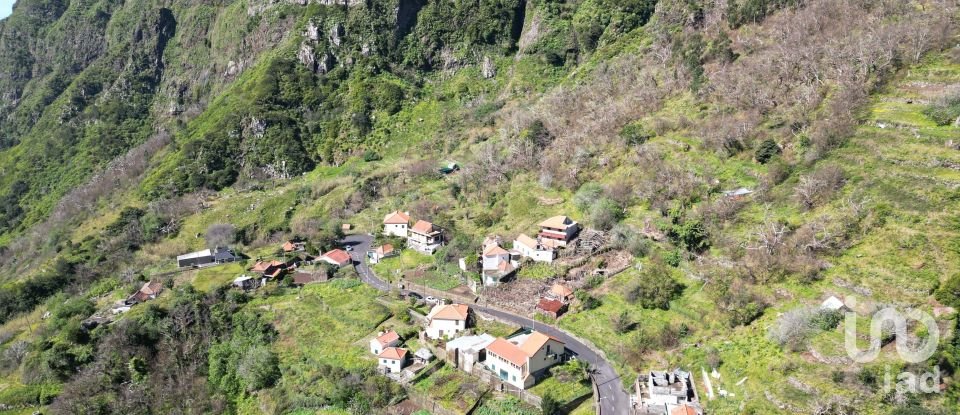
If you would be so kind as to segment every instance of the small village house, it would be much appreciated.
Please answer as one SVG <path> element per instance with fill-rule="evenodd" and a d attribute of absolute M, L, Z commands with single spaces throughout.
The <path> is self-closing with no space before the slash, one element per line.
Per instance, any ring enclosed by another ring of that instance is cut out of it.
<path fill-rule="evenodd" d="M 502 248 L 499 244 L 499 238 L 489 238 L 485 241 L 480 258 L 481 262 L 481 271 L 484 286 L 496 286 L 510 277 L 514 274 L 518 266 L 519 254 L 514 255 Z"/>
<path fill-rule="evenodd" d="M 370 340 L 370 350 L 372 354 L 379 356 L 386 348 L 398 346 L 400 345 L 400 337 L 395 331 L 391 330 L 378 333 L 377 337 Z"/>
<path fill-rule="evenodd" d="M 640 407 L 649 412 L 656 412 L 668 414 L 674 414 L 676 409 L 681 408 L 681 414 L 689 408 L 695 410 L 695 415 L 701 415 L 702 411 L 691 373 L 678 369 L 671 371 L 652 371 L 646 374 L 639 375 L 635 383 L 635 391 L 637 395 L 637 401 Z"/>
<path fill-rule="evenodd" d="M 323 254 L 319 259 L 320 260 L 327 263 L 335 266 L 340 267 L 346 266 L 352 263 L 351 257 L 349 253 L 341 249 L 334 249 Z"/>
<path fill-rule="evenodd" d="M 207 249 L 177 256 L 177 265 L 179 268 L 192 267 L 200 267 L 215 264 L 219 264 L 236 261 L 238 258 L 231 249 L 224 247 L 218 247 L 212 250 Z"/>
<path fill-rule="evenodd" d="M 399 253 L 393 246 L 392 244 L 384 244 L 369 252 L 368 253 L 368 258 L 371 263 L 376 264 L 380 262 L 384 259 L 390 257 L 398 255 Z"/>
<path fill-rule="evenodd" d="M 287 241 L 280 247 L 284 253 L 289 253 L 300 252 L 304 251 L 306 246 L 305 242 L 293 241 Z"/>
<path fill-rule="evenodd" d="M 428 363 L 434 359 L 434 354 L 428 349 L 424 347 L 416 351 L 414 355 L 414 363 L 417 364 L 424 365 Z"/>
<path fill-rule="evenodd" d="M 454 367 L 461 369 L 468 373 L 473 373 L 473 368 L 476 363 L 483 363 L 486 359 L 486 349 L 495 339 L 494 337 L 485 333 L 479 335 L 463 336 L 447 342 L 446 345 L 447 358 Z"/>
<path fill-rule="evenodd" d="M 156 298 L 163 290 L 163 285 L 158 281 L 151 281 L 144 283 L 140 289 L 125 300 L 127 305 L 131 305 L 145 302 Z"/>
<path fill-rule="evenodd" d="M 427 337 L 434 339 L 452 338 L 457 337 L 457 334 L 466 330 L 470 321 L 470 307 L 464 304 L 454 304 L 444 305 L 438 304 L 433 307 L 427 316 L 427 326 L 425 330 Z"/>
<path fill-rule="evenodd" d="M 526 389 L 535 385 L 538 378 L 543 375 L 548 368 L 563 361 L 566 353 L 565 345 L 562 341 L 537 331 L 519 333 L 507 339 L 497 338 L 487 348 L 486 368 L 492 372 L 504 382 L 521 389 Z"/>
<path fill-rule="evenodd" d="M 395 347 L 386 347 L 378 356 L 378 368 L 384 373 L 399 373 L 409 364 L 409 354 L 407 349 Z"/>
<path fill-rule="evenodd" d="M 557 319 L 567 311 L 568 306 L 569 305 L 559 300 L 544 297 L 539 300 L 536 306 L 537 312 L 548 316 Z"/>
<path fill-rule="evenodd" d="M 552 285 L 549 294 L 549 296 L 562 302 L 567 303 L 574 298 L 574 293 L 572 289 L 565 285 L 557 283 Z"/>
<path fill-rule="evenodd" d="M 560 215 L 552 217 L 540 223 L 540 231 L 538 235 L 540 241 L 543 246 L 550 248 L 565 247 L 569 242 L 575 238 L 580 229 L 579 224 L 568 217 Z"/>
<path fill-rule="evenodd" d="M 540 243 L 540 241 L 525 234 L 521 234 L 513 241 L 513 249 L 518 252 L 521 257 L 528 258 L 537 262 L 545 262 L 549 263 L 556 259 L 556 253 L 554 249 L 547 247 Z"/>
<path fill-rule="evenodd" d="M 269 261 L 257 261 L 250 269 L 251 272 L 257 273 L 266 278 L 276 279 L 282 276 L 286 272 L 287 266 L 285 263 L 275 260 Z"/>
<path fill-rule="evenodd" d="M 407 241 L 408 246 L 420 252 L 431 255 L 442 245 L 443 241 L 442 232 L 440 228 L 433 224 L 423 220 L 418 220 L 409 231 L 409 235 Z"/>
<path fill-rule="evenodd" d="M 383 231 L 384 235 L 401 237 L 402 238 L 406 238 L 408 234 L 410 218 L 409 214 L 399 211 L 395 211 L 386 215 L 383 221 L 384 230 Z"/>

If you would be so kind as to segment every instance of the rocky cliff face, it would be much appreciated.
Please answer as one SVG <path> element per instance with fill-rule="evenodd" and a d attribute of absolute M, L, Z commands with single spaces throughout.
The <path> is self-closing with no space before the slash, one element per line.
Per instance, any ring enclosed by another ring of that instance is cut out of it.
<path fill-rule="evenodd" d="M 65 0 L 20 0 L 13 15 L 0 25 L 0 171 L 33 171 L 23 178 L 7 174 L 0 176 L 0 194 L 13 204 L 0 218 L 0 235 L 13 233 L 43 219 L 63 195 L 106 164 L 159 131 L 174 133 L 178 144 L 161 180 L 149 183 L 147 193 L 158 197 L 206 187 L 219 188 L 243 177 L 255 177 L 282 164 L 296 175 L 319 163 L 335 163 L 358 146 L 346 144 L 345 139 L 362 144 L 373 112 L 402 98 L 391 86 L 389 104 L 368 92 L 359 96 L 344 93 L 350 73 L 397 73 L 410 80 L 436 69 L 481 59 L 470 50 L 513 48 L 526 3 L 516 0 L 493 5 L 455 2 L 451 6 L 419 0 L 222 1 L 213 3 L 191 0 L 160 7 L 144 2 L 69 2 Z M 242 121 L 255 118 L 265 121 L 265 133 L 252 141 L 230 131 L 242 131 Z M 292 76 L 301 79 L 293 98 L 276 92 Z M 214 131 L 200 125 L 218 125 Z M 489 61 L 484 74 L 492 74 Z"/>

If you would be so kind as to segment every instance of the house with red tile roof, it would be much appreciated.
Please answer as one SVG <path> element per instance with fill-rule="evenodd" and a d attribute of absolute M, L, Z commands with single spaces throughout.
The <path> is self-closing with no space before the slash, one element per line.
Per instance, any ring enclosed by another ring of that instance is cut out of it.
<path fill-rule="evenodd" d="M 349 253 L 341 249 L 335 249 L 325 253 L 319 258 L 320 260 L 335 266 L 342 267 L 348 265 L 352 263 L 351 257 Z"/>
<path fill-rule="evenodd" d="M 574 294 L 573 290 L 569 287 L 563 284 L 556 283 L 552 285 L 549 294 L 552 297 L 565 303 L 568 302 L 574 298 Z"/>
<path fill-rule="evenodd" d="M 390 213 L 385 216 L 383 222 L 384 229 L 383 230 L 384 235 L 406 238 L 408 235 L 410 216 L 406 212 L 402 212 L 398 210 Z"/>
<path fill-rule="evenodd" d="M 558 318 L 567 311 L 568 305 L 561 301 L 554 299 L 544 297 L 539 300 L 536 306 L 536 311 L 556 319 Z"/>
<path fill-rule="evenodd" d="M 157 297 L 163 291 L 163 285 L 158 281 L 150 281 L 143 284 L 143 286 L 136 292 L 126 299 L 126 304 L 131 305 L 148 301 Z"/>
<path fill-rule="evenodd" d="M 306 245 L 304 242 L 294 241 L 286 241 L 281 247 L 284 253 L 300 252 L 305 250 Z"/>
<path fill-rule="evenodd" d="M 496 286 L 513 275 L 519 265 L 519 255 L 506 250 L 499 245 L 499 237 L 492 238 L 488 237 L 480 256 L 481 260 L 481 271 L 483 284 L 486 286 Z"/>
<path fill-rule="evenodd" d="M 537 331 L 522 332 L 509 338 L 498 338 L 486 347 L 487 355 L 484 366 L 504 382 L 521 389 L 529 388 L 536 384 L 538 377 L 542 376 L 549 367 L 562 362 L 566 354 L 566 348 L 563 342 L 553 337 Z"/>
<path fill-rule="evenodd" d="M 422 220 L 418 220 L 410 229 L 407 241 L 408 246 L 420 252 L 431 255 L 443 244 L 442 229 L 430 222 Z"/>
<path fill-rule="evenodd" d="M 280 261 L 274 260 L 270 261 L 257 261 L 250 270 L 251 271 L 260 274 L 265 277 L 270 278 L 278 278 L 284 274 L 287 268 L 286 264 Z"/>
<path fill-rule="evenodd" d="M 375 355 L 380 355 L 386 348 L 398 346 L 400 345 L 400 337 L 394 330 L 390 330 L 385 332 L 381 332 L 374 338 L 370 340 L 370 352 Z"/>
<path fill-rule="evenodd" d="M 386 347 L 378 356 L 378 368 L 385 373 L 399 373 L 402 369 L 408 365 L 409 359 L 409 354 L 407 349 L 395 347 Z"/>
<path fill-rule="evenodd" d="M 466 330 L 471 319 L 471 311 L 468 305 L 462 304 L 452 304 L 446 305 L 438 304 L 433 307 L 427 316 L 427 326 L 425 330 L 427 337 L 432 339 L 455 338 L 460 333 Z"/>
<path fill-rule="evenodd" d="M 383 259 L 394 256 L 399 255 L 399 251 L 395 249 L 392 244 L 384 244 L 371 251 L 368 252 L 368 258 L 371 263 L 376 264 L 382 261 Z"/>

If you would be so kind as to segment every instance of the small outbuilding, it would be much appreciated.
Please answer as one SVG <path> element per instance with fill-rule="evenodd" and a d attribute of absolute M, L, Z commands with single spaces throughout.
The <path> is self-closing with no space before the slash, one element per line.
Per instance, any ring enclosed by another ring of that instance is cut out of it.
<path fill-rule="evenodd" d="M 557 319 L 567 311 L 568 305 L 565 303 L 558 300 L 544 297 L 540 299 L 536 306 L 537 312 L 547 315 L 555 319 Z"/>

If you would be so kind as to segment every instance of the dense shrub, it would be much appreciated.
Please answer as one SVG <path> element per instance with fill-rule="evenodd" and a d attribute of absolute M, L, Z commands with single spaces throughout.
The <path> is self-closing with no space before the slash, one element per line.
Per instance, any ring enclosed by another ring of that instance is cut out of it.
<path fill-rule="evenodd" d="M 760 143 L 755 151 L 754 157 L 756 161 L 762 164 L 765 164 L 773 158 L 781 153 L 781 150 L 778 144 L 772 139 L 767 139 Z"/>
<path fill-rule="evenodd" d="M 944 97 L 938 100 L 924 108 L 923 113 L 940 126 L 950 125 L 956 123 L 960 120 L 960 92 Z"/>
<path fill-rule="evenodd" d="M 669 309 L 669 303 L 680 295 L 683 289 L 683 285 L 673 279 L 670 270 L 658 262 L 654 263 L 644 268 L 636 282 L 628 288 L 625 297 L 630 304 L 639 304 L 641 307 L 651 309 Z"/>
<path fill-rule="evenodd" d="M 947 278 L 947 280 L 936 290 L 935 295 L 936 299 L 943 304 L 951 307 L 960 308 L 960 274 L 954 274 Z"/>
<path fill-rule="evenodd" d="M 575 296 L 581 305 L 581 309 L 586 310 L 590 310 L 594 309 L 598 307 L 602 304 L 600 300 L 593 296 L 588 292 L 584 290 L 578 290 L 575 292 Z"/>
<path fill-rule="evenodd" d="M 620 131 L 619 136 L 625 140 L 627 144 L 635 146 L 643 144 L 651 138 L 655 137 L 656 133 L 652 130 L 647 128 L 638 122 L 634 122 L 624 126 Z"/>
<path fill-rule="evenodd" d="M 624 209 L 611 199 L 604 197 L 595 202 L 590 208 L 590 221 L 595 228 L 602 230 L 609 230 L 622 220 L 625 214 Z"/>

